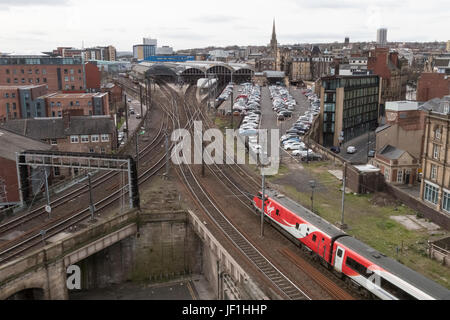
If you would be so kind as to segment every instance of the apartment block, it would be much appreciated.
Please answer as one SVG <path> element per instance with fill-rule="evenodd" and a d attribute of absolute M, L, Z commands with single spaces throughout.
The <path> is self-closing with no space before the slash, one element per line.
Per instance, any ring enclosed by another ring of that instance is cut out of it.
<path fill-rule="evenodd" d="M 7 55 L 5 56 L 0 56 L 0 85 L 7 86 L 13 85 L 17 86 L 22 85 L 46 85 L 50 92 L 59 90 L 72 91 L 86 90 L 84 75 L 84 67 L 81 57 L 65 58 L 56 58 L 43 55 L 37 56 Z"/>
<path fill-rule="evenodd" d="M 321 78 L 322 85 L 320 89 L 321 102 L 320 123 L 320 144 L 327 146 L 335 146 L 353 139 L 378 127 L 378 122 L 379 103 L 381 87 L 381 82 L 379 77 L 374 75 L 369 76 L 334 76 Z"/>

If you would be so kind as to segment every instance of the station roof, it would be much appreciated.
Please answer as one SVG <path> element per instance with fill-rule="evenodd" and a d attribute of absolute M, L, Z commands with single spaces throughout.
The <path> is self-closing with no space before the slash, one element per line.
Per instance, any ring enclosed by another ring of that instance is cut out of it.
<path fill-rule="evenodd" d="M 254 73 L 254 69 L 251 65 L 240 63 L 227 63 L 215 61 L 197 61 L 175 62 L 157 62 L 155 63 L 153 62 L 144 61 L 140 63 L 133 66 L 133 70 L 138 73 L 142 74 L 146 73 L 151 69 L 158 68 L 161 72 L 164 68 L 168 74 L 173 72 L 178 76 L 186 70 L 194 68 L 202 71 L 206 73 L 209 69 L 218 66 L 222 66 L 230 70 L 230 72 L 234 72 L 240 70 L 247 69 Z"/>

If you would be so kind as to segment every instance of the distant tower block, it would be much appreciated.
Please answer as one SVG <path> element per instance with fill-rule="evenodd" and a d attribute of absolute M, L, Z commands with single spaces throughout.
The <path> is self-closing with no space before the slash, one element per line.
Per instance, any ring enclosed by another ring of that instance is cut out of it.
<path fill-rule="evenodd" d="M 380 46 L 385 46 L 387 43 L 387 29 L 385 28 L 381 28 L 377 30 L 377 44 L 382 45 Z"/>
<path fill-rule="evenodd" d="M 349 37 L 345 37 L 345 43 L 344 41 L 345 45 L 347 45 L 349 44 Z"/>

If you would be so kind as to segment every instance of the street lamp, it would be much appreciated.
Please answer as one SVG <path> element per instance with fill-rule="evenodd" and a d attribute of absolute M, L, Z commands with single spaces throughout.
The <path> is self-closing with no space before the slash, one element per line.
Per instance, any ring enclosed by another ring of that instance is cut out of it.
<path fill-rule="evenodd" d="M 310 186 L 312 191 L 311 198 L 311 211 L 314 212 L 313 202 L 314 200 L 314 189 L 316 188 L 316 184 L 315 180 L 310 180 L 309 183 Z"/>

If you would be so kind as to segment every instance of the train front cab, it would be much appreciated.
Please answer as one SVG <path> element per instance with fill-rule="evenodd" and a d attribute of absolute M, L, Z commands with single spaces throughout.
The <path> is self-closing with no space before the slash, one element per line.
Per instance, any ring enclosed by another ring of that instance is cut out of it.
<path fill-rule="evenodd" d="M 345 241 L 356 242 L 357 240 L 349 236 L 340 239 L 334 243 L 333 258 L 333 267 L 335 271 L 343 277 L 357 286 L 367 294 L 368 293 L 383 300 L 416 300 L 420 299 L 427 300 L 435 299 L 413 285 L 384 269 L 372 260 L 387 259 L 372 248 L 368 247 L 374 259 L 367 259 L 360 254 L 339 242 Z"/>

